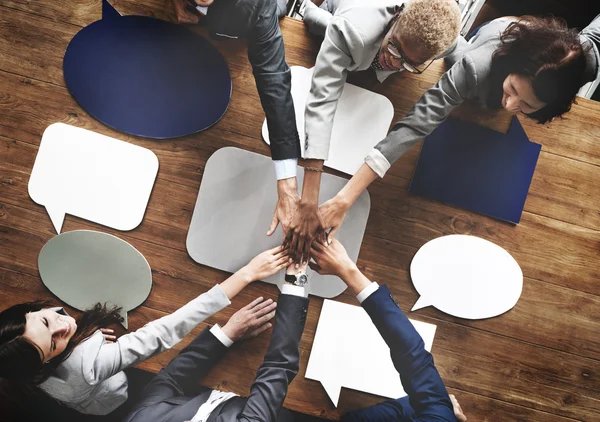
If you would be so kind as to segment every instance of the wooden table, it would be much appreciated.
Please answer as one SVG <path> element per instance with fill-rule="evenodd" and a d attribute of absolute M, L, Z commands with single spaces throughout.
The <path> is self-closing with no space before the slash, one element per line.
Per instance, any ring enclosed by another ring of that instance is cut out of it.
<path fill-rule="evenodd" d="M 449 392 L 456 394 L 471 421 L 537 421 L 600 420 L 600 104 L 580 99 L 566 118 L 544 126 L 520 117 L 530 140 L 544 144 L 520 224 L 515 226 L 408 194 L 407 189 L 421 146 L 411 149 L 386 175 L 370 187 L 372 208 L 358 264 L 369 278 L 388 285 L 404 310 L 408 311 L 418 297 L 407 272 L 413 255 L 424 243 L 439 236 L 456 233 L 478 235 L 507 249 L 521 265 L 525 276 L 522 297 L 512 311 L 491 320 L 465 321 L 428 308 L 409 314 L 413 318 L 438 325 L 432 352 Z M 142 252 L 152 266 L 154 287 L 148 300 L 128 317 L 131 330 L 174 310 L 227 277 L 225 273 L 196 264 L 186 253 L 185 240 L 206 161 L 219 147 L 236 146 L 267 155 L 269 151 L 259 135 L 263 116 L 243 41 L 216 43 L 231 68 L 234 88 L 230 107 L 224 118 L 208 131 L 176 140 L 154 141 L 128 136 L 101 125 L 80 108 L 65 89 L 61 61 L 67 44 L 78 30 L 101 17 L 99 0 L 36 2 L 2 0 L 0 11 L 0 308 L 28 300 L 53 298 L 38 279 L 37 256 L 43 245 L 55 234 L 44 209 L 28 197 L 27 184 L 43 131 L 50 124 L 58 121 L 89 129 L 154 150 L 160 161 L 160 172 L 142 225 L 130 232 L 118 232 L 68 215 L 63 230 L 94 229 L 118 235 Z M 323 300 L 312 298 L 301 346 L 301 372 L 291 385 L 285 407 L 334 420 L 347 410 L 364 407 L 383 399 L 344 389 L 338 410 L 333 407 L 320 384 L 303 378 Z M 246 395 L 268 344 L 269 334 L 234 347 L 202 383 Z M 423 75 L 398 74 L 379 85 L 371 73 L 352 75 L 351 81 L 388 96 L 394 104 L 397 120 L 407 113 L 418 97 L 442 75 L 443 63 L 436 63 Z M 287 18 L 282 23 L 289 65 L 313 65 L 319 41 L 308 36 L 302 23 Z M 170 0 L 118 1 L 114 5 L 123 14 L 140 14 L 174 20 Z M 241 293 L 227 309 L 209 319 L 206 324 L 224 323 L 233 312 L 259 295 L 276 298 L 276 287 L 258 282 Z M 502 113 L 487 113 L 465 104 L 456 116 L 506 131 L 510 117 Z M 143 368 L 158 372 L 191 338 L 178 347 L 143 364 Z M 336 300 L 356 304 L 351 294 L 345 293 Z"/>

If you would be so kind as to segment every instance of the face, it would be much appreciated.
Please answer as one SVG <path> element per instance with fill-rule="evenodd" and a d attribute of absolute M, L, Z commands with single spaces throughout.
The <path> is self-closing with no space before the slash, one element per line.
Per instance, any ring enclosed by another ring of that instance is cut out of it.
<path fill-rule="evenodd" d="M 210 6 L 213 2 L 215 0 L 195 0 L 198 5 L 204 7 Z"/>
<path fill-rule="evenodd" d="M 31 312 L 26 315 L 26 326 L 23 336 L 37 347 L 44 363 L 61 354 L 65 349 L 69 341 L 75 333 L 77 328 L 74 318 L 60 314 L 53 310 L 49 309 L 45 309 L 35 312 Z"/>
<path fill-rule="evenodd" d="M 503 88 L 502 107 L 508 111 L 514 113 L 519 113 L 530 114 L 539 110 L 546 106 L 547 104 L 538 99 L 534 93 L 531 78 L 515 74 L 511 74 L 503 81 Z"/>
<path fill-rule="evenodd" d="M 422 51 L 415 43 L 404 37 L 398 35 L 399 31 L 395 30 L 396 24 L 394 24 L 388 33 L 384 38 L 380 47 L 379 62 L 382 67 L 387 70 L 398 70 L 403 69 L 401 56 L 409 67 L 413 67 L 420 70 L 423 64 L 431 59 L 428 54 Z"/>

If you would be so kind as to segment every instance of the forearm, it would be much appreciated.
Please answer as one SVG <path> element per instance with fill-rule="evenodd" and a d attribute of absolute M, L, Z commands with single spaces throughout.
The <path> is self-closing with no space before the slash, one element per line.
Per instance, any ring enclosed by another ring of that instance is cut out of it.
<path fill-rule="evenodd" d="M 247 286 L 252 282 L 255 281 L 251 273 L 247 267 L 243 267 L 219 285 L 225 294 L 230 300 L 232 299 Z"/>
<path fill-rule="evenodd" d="M 271 153 L 273 160 L 280 160 L 300 157 L 300 146 L 295 117 L 294 105 L 291 93 L 291 72 L 285 60 L 285 54 L 283 40 L 275 11 L 275 1 L 268 11 L 264 13 L 253 28 L 249 37 L 248 50 L 248 57 L 253 69 L 257 89 L 266 118 L 269 131 Z"/>
<path fill-rule="evenodd" d="M 304 164 L 305 169 L 304 176 L 302 194 L 302 204 L 311 205 L 316 207 L 318 203 L 320 187 L 323 165 L 324 161 L 315 159 L 305 159 Z"/>
<path fill-rule="evenodd" d="M 358 268 L 355 263 L 350 264 L 348 266 L 340 276 L 344 282 L 350 289 L 356 297 L 368 286 L 372 283 Z"/>
<path fill-rule="evenodd" d="M 349 209 L 364 190 L 366 190 L 369 185 L 378 178 L 378 174 L 373 171 L 369 165 L 363 163 L 359 169 L 346 185 L 344 186 L 336 196 L 336 199 L 344 208 Z"/>

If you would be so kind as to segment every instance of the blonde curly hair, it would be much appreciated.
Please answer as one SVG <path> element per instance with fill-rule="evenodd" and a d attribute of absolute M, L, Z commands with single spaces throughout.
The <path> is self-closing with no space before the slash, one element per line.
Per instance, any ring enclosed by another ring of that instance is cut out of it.
<path fill-rule="evenodd" d="M 409 42 L 418 44 L 423 53 L 428 53 L 430 57 L 436 57 L 451 47 L 459 35 L 461 16 L 456 0 L 413 0 L 406 3 L 404 9 L 399 16 L 395 31 L 398 35 Z"/>

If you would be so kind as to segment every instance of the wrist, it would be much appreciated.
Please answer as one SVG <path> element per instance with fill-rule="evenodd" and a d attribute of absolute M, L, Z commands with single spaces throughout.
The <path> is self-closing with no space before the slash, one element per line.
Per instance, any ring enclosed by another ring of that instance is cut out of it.
<path fill-rule="evenodd" d="M 299 197 L 297 185 L 296 177 L 292 177 L 278 180 L 277 183 L 278 197 L 286 196 L 292 196 Z"/>
<path fill-rule="evenodd" d="M 247 266 L 245 266 L 238 271 L 238 274 L 241 280 L 245 285 L 249 285 L 250 284 L 254 281 L 256 281 L 256 276 L 252 270 Z"/>
<path fill-rule="evenodd" d="M 352 205 L 352 201 L 347 193 L 340 191 L 333 199 L 333 201 L 337 207 L 337 208 L 346 210 L 347 211 L 350 207 Z"/>
<path fill-rule="evenodd" d="M 234 343 L 240 340 L 233 329 L 229 326 L 229 321 L 226 325 L 221 328 L 221 330 L 227 337 L 229 339 Z"/>
<path fill-rule="evenodd" d="M 357 264 L 352 263 L 352 265 L 348 265 L 340 275 L 340 277 L 357 296 L 361 291 L 371 283 L 361 272 L 356 265 Z"/>

